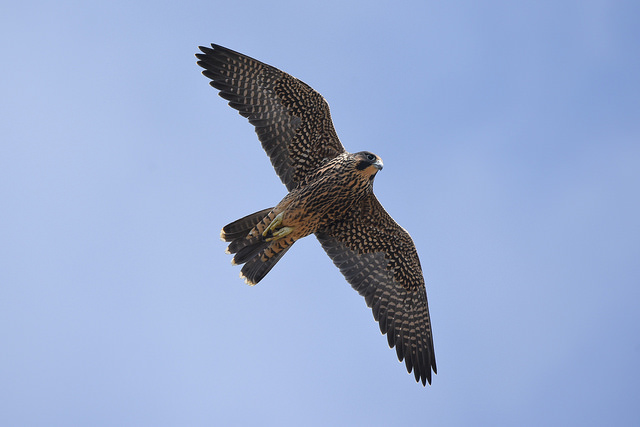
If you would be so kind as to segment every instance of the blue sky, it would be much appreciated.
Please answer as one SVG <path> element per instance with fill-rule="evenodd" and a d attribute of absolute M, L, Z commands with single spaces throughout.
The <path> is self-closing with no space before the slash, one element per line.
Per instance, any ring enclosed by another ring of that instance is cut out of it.
<path fill-rule="evenodd" d="M 299 2 L 20 2 L 1 6 L 0 131 L 0 343 L 0 424 L 28 426 L 77 425 L 503 425 L 637 425 L 640 421 L 640 336 L 640 36 L 638 3 L 630 1 L 345 2 L 331 0 L 303 5 Z M 371 150 L 382 157 L 386 166 L 376 179 L 375 192 L 388 211 L 413 235 L 425 271 L 439 373 L 428 388 L 417 385 L 386 344 L 362 298 L 346 283 L 313 237 L 300 241 L 258 286 L 245 286 L 218 237 L 221 226 L 246 214 L 275 204 L 285 193 L 248 123 L 218 97 L 194 62 L 198 44 L 219 43 L 283 69 L 314 87 L 328 99 L 338 134 L 349 151 Z"/>

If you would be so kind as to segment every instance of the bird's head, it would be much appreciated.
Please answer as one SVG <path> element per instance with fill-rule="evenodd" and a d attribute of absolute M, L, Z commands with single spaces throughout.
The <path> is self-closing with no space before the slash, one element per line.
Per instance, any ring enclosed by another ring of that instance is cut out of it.
<path fill-rule="evenodd" d="M 355 169 L 360 173 L 366 176 L 371 180 L 375 177 L 376 173 L 383 168 L 383 164 L 382 160 L 379 156 L 367 151 L 364 151 L 353 154 Z"/>

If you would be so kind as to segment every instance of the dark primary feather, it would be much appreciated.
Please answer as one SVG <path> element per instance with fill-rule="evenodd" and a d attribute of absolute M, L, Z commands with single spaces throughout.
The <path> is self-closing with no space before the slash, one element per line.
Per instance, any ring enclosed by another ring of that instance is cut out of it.
<path fill-rule="evenodd" d="M 379 322 L 381 332 L 387 335 L 389 346 L 395 348 L 400 362 L 404 359 L 408 372 L 413 370 L 416 380 L 431 383 L 431 371 L 437 372 L 426 292 L 422 273 L 415 247 L 409 234 L 390 217 L 372 193 L 348 218 L 315 234 L 322 246 L 353 288 L 363 296 L 368 306 L 372 308 L 375 320 Z"/>
<path fill-rule="evenodd" d="M 289 191 L 301 181 L 307 173 L 317 168 L 323 160 L 332 158 L 345 151 L 337 136 L 333 126 L 328 105 L 321 95 L 303 82 L 275 68 L 247 56 L 212 43 L 212 48 L 202 47 L 198 48 L 204 53 L 197 54 L 198 64 L 204 68 L 203 74 L 211 80 L 210 84 L 220 91 L 220 96 L 229 101 L 229 105 L 250 121 L 256 128 L 256 132 L 278 175 Z"/>

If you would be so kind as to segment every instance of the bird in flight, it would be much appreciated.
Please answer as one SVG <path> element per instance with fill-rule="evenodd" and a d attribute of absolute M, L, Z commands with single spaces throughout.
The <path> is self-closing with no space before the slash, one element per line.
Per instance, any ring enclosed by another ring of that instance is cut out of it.
<path fill-rule="evenodd" d="M 328 105 L 321 95 L 305 83 L 278 69 L 247 56 L 212 43 L 210 48 L 201 46 L 196 56 L 205 76 L 224 99 L 253 125 L 260 141 L 279 177 L 289 192 L 276 206 L 250 214 L 223 227 L 220 238 L 229 243 L 227 252 L 234 255 L 233 264 L 243 264 L 240 275 L 250 285 L 255 285 L 266 275 L 298 239 L 314 234 L 328 255 L 354 289 L 364 297 L 391 348 L 395 347 L 399 361 L 404 360 L 408 372 L 424 385 L 431 383 L 432 373 L 437 373 L 425 283 L 417 252 L 409 233 L 386 212 L 373 193 L 373 180 L 383 166 L 381 158 L 370 152 L 348 153 L 342 145 L 333 126 Z"/>

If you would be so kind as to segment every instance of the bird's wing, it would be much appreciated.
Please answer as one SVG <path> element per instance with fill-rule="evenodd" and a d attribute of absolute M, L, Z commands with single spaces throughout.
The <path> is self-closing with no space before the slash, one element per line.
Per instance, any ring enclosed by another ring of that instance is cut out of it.
<path fill-rule="evenodd" d="M 209 84 L 220 91 L 219 95 L 229 101 L 229 105 L 250 121 L 254 128 L 278 175 L 289 191 L 302 181 L 307 173 L 315 169 L 326 159 L 334 158 L 345 150 L 338 138 L 331 120 L 328 104 L 320 94 L 303 82 L 271 66 L 239 53 L 212 43 L 211 47 L 198 47 L 203 52 L 196 55 L 200 66 L 204 68 L 203 74 L 212 80 Z"/>
<path fill-rule="evenodd" d="M 372 309 L 375 320 L 379 322 L 381 333 L 386 333 L 390 347 L 395 347 L 400 361 L 404 359 L 408 372 L 413 370 L 416 381 L 431 382 L 431 369 L 436 374 L 436 366 L 430 318 L 424 279 L 416 249 L 408 232 L 398 225 L 384 209 L 372 193 L 343 220 L 315 234 L 324 249 L 354 289 L 364 296 L 367 305 Z"/>

